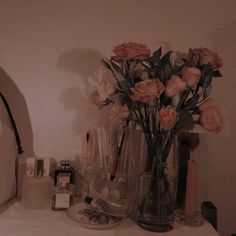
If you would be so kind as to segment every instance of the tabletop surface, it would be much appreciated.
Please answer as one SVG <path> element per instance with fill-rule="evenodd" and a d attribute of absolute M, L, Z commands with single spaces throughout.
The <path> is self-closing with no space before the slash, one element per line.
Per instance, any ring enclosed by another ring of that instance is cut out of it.
<path fill-rule="evenodd" d="M 174 224 L 174 229 L 166 233 L 160 233 L 150 232 L 142 229 L 134 223 L 131 219 L 127 218 L 119 225 L 109 229 L 97 230 L 87 229 L 81 226 L 78 222 L 74 221 L 68 217 L 64 211 L 54 211 L 49 209 L 43 210 L 31 210 L 25 209 L 19 201 L 15 201 L 4 211 L 0 215 L 0 236 L 70 236 L 76 235 L 87 236 L 93 236 L 97 235 L 108 236 L 132 235 L 139 236 L 143 235 L 152 236 L 152 235 L 175 236 L 219 236 L 219 235 L 210 224 L 205 221 L 203 225 L 199 227 L 190 227 L 178 224 Z"/>

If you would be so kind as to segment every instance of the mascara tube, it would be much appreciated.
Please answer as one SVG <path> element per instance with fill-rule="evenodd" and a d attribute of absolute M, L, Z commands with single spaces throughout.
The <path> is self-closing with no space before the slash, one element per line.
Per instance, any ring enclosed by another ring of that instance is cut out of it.
<path fill-rule="evenodd" d="M 116 205 L 111 204 L 108 202 L 99 198 L 93 198 L 89 196 L 86 196 L 84 199 L 84 201 L 92 207 L 96 209 L 98 211 L 106 214 L 109 215 L 120 217 L 123 217 L 127 215 L 127 208 L 121 205 L 114 206 Z"/>

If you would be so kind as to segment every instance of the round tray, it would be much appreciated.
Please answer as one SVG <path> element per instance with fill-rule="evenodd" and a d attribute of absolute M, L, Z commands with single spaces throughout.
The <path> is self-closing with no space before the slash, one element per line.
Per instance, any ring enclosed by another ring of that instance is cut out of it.
<path fill-rule="evenodd" d="M 82 226 L 86 228 L 93 229 L 105 229 L 113 227 L 119 225 L 124 219 L 124 217 L 119 217 L 107 215 L 103 213 L 96 211 L 97 210 L 84 203 L 78 203 L 78 204 L 71 206 L 66 212 L 68 216 L 69 217 L 80 224 Z"/>

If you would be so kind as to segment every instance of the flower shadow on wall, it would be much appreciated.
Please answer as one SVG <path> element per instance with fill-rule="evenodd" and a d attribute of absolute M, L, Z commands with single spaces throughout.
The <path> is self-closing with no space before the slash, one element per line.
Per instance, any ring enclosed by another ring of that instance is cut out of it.
<path fill-rule="evenodd" d="M 72 86 L 65 89 L 61 94 L 58 100 L 64 105 L 65 109 L 71 112 L 75 112 L 75 118 L 72 123 L 71 127 L 73 131 L 80 134 L 88 130 L 91 126 L 96 127 L 103 123 L 105 119 L 106 115 L 106 109 L 101 112 L 90 102 L 88 95 L 93 87 L 97 85 L 101 79 L 108 77 L 110 73 L 105 70 L 101 64 L 102 54 L 98 51 L 93 49 L 85 48 L 74 48 L 69 50 L 62 53 L 59 58 L 57 65 L 60 69 L 65 71 L 69 73 L 73 76 L 74 75 L 78 76 L 78 86 Z"/>
<path fill-rule="evenodd" d="M 228 78 L 226 82 L 226 86 L 220 86 L 216 87 L 215 91 L 216 97 L 219 97 L 218 102 L 224 115 L 225 119 L 224 133 L 228 139 L 232 138 L 231 136 L 235 134 L 235 129 L 231 126 L 236 127 L 234 121 L 236 118 L 236 112 L 234 112 L 236 98 L 235 96 L 236 82 L 235 84 L 236 66 L 235 58 L 236 52 L 236 43 L 235 45 L 236 37 L 236 33 L 235 29 L 236 25 L 236 21 L 226 24 L 222 27 L 215 30 L 210 36 L 211 43 L 213 47 L 218 49 L 223 57 L 226 61 L 224 68 L 224 74 L 226 78 Z M 223 155 L 225 155 L 224 149 L 221 149 Z M 227 106 L 224 105 L 227 104 Z"/>
<path fill-rule="evenodd" d="M 15 120 L 16 124 L 21 140 L 22 145 L 24 152 L 22 156 L 34 156 L 33 143 L 33 135 L 30 117 L 25 98 L 10 76 L 6 73 L 2 67 L 0 65 L 0 86 L 1 92 L 5 97 L 10 107 L 13 116 Z M 9 124 L 9 120 L 7 121 L 1 120 L 1 122 L 8 122 L 5 124 Z"/>
<path fill-rule="evenodd" d="M 210 41 L 214 48 L 217 48 L 220 52 L 225 61 L 224 72 L 225 78 L 227 78 L 225 86 L 217 86 L 215 90 L 216 97 L 219 97 L 218 102 L 225 118 L 224 132 L 222 136 L 217 136 L 211 141 L 212 149 L 212 154 L 211 169 L 210 173 L 211 177 L 211 193 L 214 198 L 214 202 L 219 210 L 218 225 L 218 230 L 221 235 L 233 235 L 236 231 L 235 219 L 236 217 L 236 188 L 229 184 L 224 184 L 236 178 L 235 163 L 235 155 L 236 123 L 235 124 L 236 116 L 235 108 L 236 102 L 236 93 L 235 95 L 236 85 L 235 81 L 236 73 L 236 63 L 235 59 L 236 51 L 236 43 L 235 45 L 236 37 L 236 20 L 233 21 L 216 28 L 214 32 L 210 36 Z M 234 5 L 236 8 L 236 3 L 234 0 Z M 227 162 L 226 159 L 220 157 L 227 157 Z"/>

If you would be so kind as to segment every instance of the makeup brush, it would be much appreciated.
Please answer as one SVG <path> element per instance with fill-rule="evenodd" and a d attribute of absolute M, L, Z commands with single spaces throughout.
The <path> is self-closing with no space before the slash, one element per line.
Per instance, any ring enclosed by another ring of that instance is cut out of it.
<path fill-rule="evenodd" d="M 110 178 L 110 180 L 114 180 L 117 170 L 119 162 L 120 156 L 122 149 L 123 144 L 125 135 L 125 133 L 123 130 L 122 133 L 120 135 L 117 147 L 115 153 L 115 157 L 113 161 L 111 173 Z"/>

